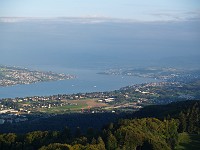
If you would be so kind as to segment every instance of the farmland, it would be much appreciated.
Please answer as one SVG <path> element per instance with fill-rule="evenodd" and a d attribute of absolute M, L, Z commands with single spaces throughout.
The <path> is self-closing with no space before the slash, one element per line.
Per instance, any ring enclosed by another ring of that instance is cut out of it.
<path fill-rule="evenodd" d="M 48 107 L 42 108 L 38 108 L 37 111 L 47 113 L 65 113 L 73 111 L 74 112 L 88 112 L 91 110 L 89 109 L 96 108 L 101 108 L 109 105 L 105 103 L 102 103 L 98 102 L 98 99 L 83 99 L 81 100 L 61 100 L 62 104 L 63 103 L 67 105 L 61 105 L 56 107 L 49 105 Z"/>

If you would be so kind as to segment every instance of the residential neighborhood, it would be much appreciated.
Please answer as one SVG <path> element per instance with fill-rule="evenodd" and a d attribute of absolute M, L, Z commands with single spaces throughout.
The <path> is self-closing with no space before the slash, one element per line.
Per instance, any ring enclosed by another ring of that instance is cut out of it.
<path fill-rule="evenodd" d="M 72 79 L 76 77 L 73 75 L 69 75 L 61 73 L 48 72 L 40 71 L 33 71 L 26 68 L 15 67 L 11 67 L 5 66 L 0 65 L 0 86 L 8 86 L 20 84 L 29 84 L 39 82 L 50 81 L 63 80 Z"/>

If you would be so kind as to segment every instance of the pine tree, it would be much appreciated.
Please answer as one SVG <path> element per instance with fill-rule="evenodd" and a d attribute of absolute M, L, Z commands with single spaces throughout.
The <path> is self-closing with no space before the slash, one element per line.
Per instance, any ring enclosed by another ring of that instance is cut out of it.
<path fill-rule="evenodd" d="M 100 150 L 107 150 L 105 148 L 105 144 L 102 138 L 100 137 L 99 136 L 97 140 L 98 148 Z"/>
<path fill-rule="evenodd" d="M 106 148 L 108 150 L 115 150 L 117 147 L 117 141 L 114 135 L 110 132 L 109 131 L 107 139 Z"/>
<path fill-rule="evenodd" d="M 181 133 L 186 131 L 186 126 L 187 126 L 186 122 L 186 118 L 185 114 L 181 111 L 181 113 L 179 115 L 179 123 L 180 121 L 179 126 L 179 132 L 181 132 Z"/>

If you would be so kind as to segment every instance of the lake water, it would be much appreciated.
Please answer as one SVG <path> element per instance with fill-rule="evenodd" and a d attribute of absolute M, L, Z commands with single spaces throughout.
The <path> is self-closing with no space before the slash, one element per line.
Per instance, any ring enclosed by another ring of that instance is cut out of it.
<path fill-rule="evenodd" d="M 156 81 L 155 80 L 146 78 L 133 77 L 129 76 L 112 76 L 96 74 L 99 70 L 83 70 L 79 69 L 77 70 L 71 69 L 67 69 L 66 67 L 66 72 L 69 73 L 69 72 L 77 75 L 77 78 L 69 80 L 60 81 L 44 82 L 37 83 L 26 85 L 17 85 L 9 87 L 0 87 L 0 98 L 12 98 L 16 97 L 37 96 L 47 96 L 57 94 L 65 94 L 80 93 L 89 92 L 102 91 L 107 91 L 116 90 L 120 88 L 129 85 Z M 62 72 L 65 72 L 64 69 L 62 69 Z"/>
<path fill-rule="evenodd" d="M 69 73 L 77 76 L 77 78 L 72 80 L 50 82 L 44 83 L 38 83 L 27 85 L 18 85 L 10 87 L 0 87 L 0 98 L 13 97 L 20 97 L 40 95 L 66 94 L 73 93 L 99 91 L 108 91 L 118 89 L 124 86 L 140 83 L 151 82 L 155 80 L 151 79 L 133 77 L 111 76 L 100 75 L 96 72 L 101 72 L 107 69 L 114 68 L 129 68 L 153 66 L 175 67 L 190 68 L 194 67 L 199 68 L 200 62 L 200 53 L 199 49 L 200 45 L 200 34 L 199 22 L 168 22 L 162 23 L 156 22 L 150 23 L 110 22 L 96 23 L 61 21 L 44 21 L 6 22 L 0 22 L 0 64 L 14 66 L 26 67 L 33 70 L 54 71 L 60 73 Z"/>
<path fill-rule="evenodd" d="M 118 89 L 125 86 L 130 85 L 142 83 L 156 81 L 152 79 L 126 76 L 111 76 L 96 74 L 99 70 L 78 70 L 66 69 L 66 72 L 70 72 L 76 74 L 77 78 L 76 79 L 60 81 L 44 82 L 40 83 L 36 83 L 28 85 L 17 85 L 9 87 L 1 87 L 0 90 L 0 97 L 2 98 L 15 97 L 36 96 L 46 96 L 56 94 L 62 94 L 81 93 L 85 92 L 104 91 L 109 91 Z"/>

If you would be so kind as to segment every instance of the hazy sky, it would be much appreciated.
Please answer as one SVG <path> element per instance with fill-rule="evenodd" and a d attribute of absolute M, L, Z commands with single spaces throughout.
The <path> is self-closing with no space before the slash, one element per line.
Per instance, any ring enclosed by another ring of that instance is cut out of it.
<path fill-rule="evenodd" d="M 190 18 L 199 18 L 200 14 L 200 0 L 0 0 L 0 17 L 10 16 L 25 17 L 76 17 L 104 17 L 119 18 L 139 20 L 183 20 Z"/>

